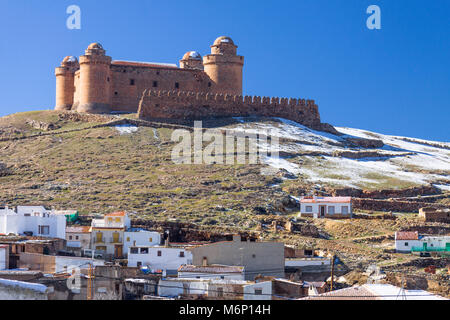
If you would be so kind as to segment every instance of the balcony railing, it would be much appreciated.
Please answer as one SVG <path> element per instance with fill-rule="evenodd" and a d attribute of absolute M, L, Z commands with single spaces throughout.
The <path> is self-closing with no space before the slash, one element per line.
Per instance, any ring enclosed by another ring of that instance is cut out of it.
<path fill-rule="evenodd" d="M 109 242 L 112 243 L 121 243 L 123 242 L 121 237 L 117 238 L 115 238 L 111 237 L 110 239 L 109 237 Z"/>

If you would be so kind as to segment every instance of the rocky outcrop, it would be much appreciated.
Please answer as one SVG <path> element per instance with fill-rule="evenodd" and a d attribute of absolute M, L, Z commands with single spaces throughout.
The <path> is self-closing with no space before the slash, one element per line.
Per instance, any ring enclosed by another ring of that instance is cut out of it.
<path fill-rule="evenodd" d="M 376 149 L 381 148 L 384 146 L 384 142 L 382 140 L 353 137 L 346 137 L 345 140 L 351 145 L 355 147 L 369 148 Z"/>
<path fill-rule="evenodd" d="M 47 123 L 30 119 L 29 119 L 25 122 L 29 125 L 35 129 L 46 131 L 55 130 L 61 127 L 53 123 Z"/>

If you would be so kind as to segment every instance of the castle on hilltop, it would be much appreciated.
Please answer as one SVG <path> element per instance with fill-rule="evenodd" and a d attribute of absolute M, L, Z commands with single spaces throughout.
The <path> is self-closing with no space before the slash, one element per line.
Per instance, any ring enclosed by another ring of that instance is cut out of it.
<path fill-rule="evenodd" d="M 335 131 L 330 125 L 321 123 L 317 105 L 313 100 L 242 96 L 242 85 L 244 57 L 237 54 L 237 46 L 230 37 L 222 36 L 215 40 L 211 48 L 211 53 L 202 58 L 200 54 L 194 51 L 187 52 L 180 61 L 181 65 L 112 60 L 99 42 L 90 44 L 83 55 L 78 59 L 72 56 L 66 57 L 55 71 L 56 79 L 56 110 L 70 110 L 88 113 L 100 113 L 123 112 L 138 113 L 140 118 L 151 119 L 197 119 L 204 117 L 257 116 L 282 117 L 292 120 L 318 130 Z"/>

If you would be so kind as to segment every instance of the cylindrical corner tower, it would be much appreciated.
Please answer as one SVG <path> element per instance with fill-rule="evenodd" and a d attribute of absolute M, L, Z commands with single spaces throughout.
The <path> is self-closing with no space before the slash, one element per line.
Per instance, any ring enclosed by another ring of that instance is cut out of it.
<path fill-rule="evenodd" d="M 80 57 L 80 79 L 79 84 L 80 88 L 79 97 L 79 104 L 77 108 L 77 112 L 96 113 L 106 113 L 110 112 L 110 99 L 111 77 L 110 71 L 111 61 L 111 57 L 105 55 L 105 51 L 99 43 L 92 43 L 87 49 L 84 55 Z"/>
<path fill-rule="evenodd" d="M 183 57 L 180 61 L 180 68 L 187 69 L 197 69 L 202 70 L 204 69 L 201 55 L 197 52 L 195 51 L 188 51 Z"/>
<path fill-rule="evenodd" d="M 231 38 L 223 36 L 217 38 L 211 48 L 211 54 L 205 56 L 203 59 L 204 70 L 208 75 L 212 81 L 210 91 L 216 93 L 226 93 L 236 95 L 242 95 L 242 89 L 244 57 L 237 55 L 237 47 Z"/>
<path fill-rule="evenodd" d="M 56 99 L 55 110 L 71 110 L 72 106 L 74 102 L 74 93 L 75 89 L 74 82 L 75 73 L 79 68 L 79 64 L 77 59 L 73 56 L 65 57 L 60 66 L 55 69 L 56 83 Z"/>

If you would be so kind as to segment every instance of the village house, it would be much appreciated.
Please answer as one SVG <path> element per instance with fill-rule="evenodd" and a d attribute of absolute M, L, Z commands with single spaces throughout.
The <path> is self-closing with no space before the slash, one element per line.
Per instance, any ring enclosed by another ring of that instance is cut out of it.
<path fill-rule="evenodd" d="M 7 207 L 0 209 L 0 234 L 10 235 L 10 234 L 47 237 L 65 239 L 66 219 L 64 215 L 55 214 L 53 210 L 49 210 L 42 206 L 19 206 L 14 210 Z"/>
<path fill-rule="evenodd" d="M 56 255 L 62 251 L 66 248 L 66 242 L 64 239 L 56 238 L 39 237 L 21 236 L 0 236 L 0 245 L 7 245 L 9 250 L 9 269 L 13 269 L 18 268 L 19 264 L 20 257 L 20 253 L 36 253 L 48 255 Z"/>
<path fill-rule="evenodd" d="M 78 270 L 78 269 L 87 268 L 91 265 L 96 266 L 101 266 L 106 263 L 102 260 L 92 259 L 88 258 L 65 256 L 54 256 L 46 255 L 35 253 L 31 253 L 21 252 L 18 264 L 18 268 L 31 270 L 36 271 L 40 271 L 47 274 L 61 273 L 62 272 L 67 273 L 71 273 Z"/>
<path fill-rule="evenodd" d="M 259 275 L 264 275 L 280 277 L 284 277 L 284 244 L 280 242 L 261 242 L 243 238 L 239 235 L 234 235 L 232 241 L 224 241 L 207 244 L 188 249 L 192 252 L 193 264 L 199 266 L 217 265 L 242 266 L 245 268 L 245 280 L 252 280 Z"/>
<path fill-rule="evenodd" d="M 161 271 L 167 274 L 177 274 L 179 268 L 183 265 L 191 265 L 193 260 L 192 253 L 183 247 L 147 246 L 136 246 L 129 248 L 128 257 L 128 267 L 147 267 L 154 273 Z"/>
<path fill-rule="evenodd" d="M 262 282 L 256 282 L 241 280 L 202 279 L 198 279 L 162 278 L 158 284 L 158 294 L 160 297 L 184 299 L 227 300 L 272 300 L 272 281 Z"/>
<path fill-rule="evenodd" d="M 450 209 L 438 209 L 430 207 L 428 208 L 420 208 L 418 217 L 425 222 L 435 222 L 450 223 Z"/>
<path fill-rule="evenodd" d="M 230 266 L 216 265 L 202 266 L 186 265 L 182 265 L 178 270 L 178 278 L 208 279 L 236 280 L 244 280 L 245 277 L 244 272 L 244 267 L 238 266 Z"/>
<path fill-rule="evenodd" d="M 300 217 L 327 218 L 352 218 L 353 215 L 352 210 L 352 197 L 320 197 L 314 196 L 312 197 L 304 197 L 300 199 Z"/>
<path fill-rule="evenodd" d="M 68 250 L 72 249 L 80 253 L 84 249 L 89 249 L 91 245 L 91 227 L 87 226 L 75 226 L 71 227 L 66 227 L 66 236 L 67 246 Z"/>
<path fill-rule="evenodd" d="M 397 252 L 404 253 L 414 253 L 418 254 L 431 253 L 450 253 L 450 236 L 433 236 L 421 235 L 416 231 L 414 232 L 396 232 L 395 237 L 395 248 Z"/>
<path fill-rule="evenodd" d="M 126 212 L 116 212 L 105 215 L 103 219 L 93 219 L 91 225 L 91 248 L 99 252 L 104 252 L 108 258 L 123 258 L 124 254 L 123 248 L 124 246 L 124 232 L 132 225 Z"/>
<path fill-rule="evenodd" d="M 157 246 L 161 245 L 161 235 L 158 233 L 160 232 L 150 231 L 138 228 L 130 228 L 124 232 L 124 253 L 127 255 L 130 247 L 135 246 Z"/>

